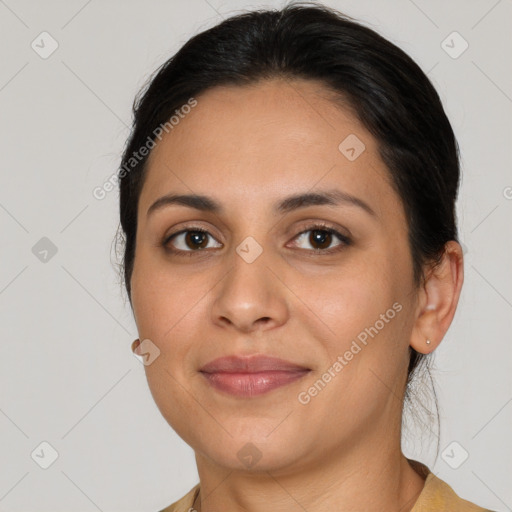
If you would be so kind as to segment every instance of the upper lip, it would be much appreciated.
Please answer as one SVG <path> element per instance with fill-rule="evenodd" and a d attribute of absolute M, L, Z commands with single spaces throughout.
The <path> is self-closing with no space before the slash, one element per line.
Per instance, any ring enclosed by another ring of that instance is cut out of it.
<path fill-rule="evenodd" d="M 200 368 L 200 371 L 206 373 L 253 373 L 269 371 L 304 371 L 310 369 L 298 364 L 278 358 L 262 355 L 242 356 L 230 355 L 232 356 L 221 357 L 213 360 Z"/>

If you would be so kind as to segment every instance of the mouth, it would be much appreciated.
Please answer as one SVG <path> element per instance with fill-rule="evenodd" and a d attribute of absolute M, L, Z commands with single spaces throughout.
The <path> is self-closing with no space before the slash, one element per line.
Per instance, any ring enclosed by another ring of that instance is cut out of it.
<path fill-rule="evenodd" d="M 199 370 L 206 380 L 214 389 L 230 395 L 244 398 L 262 395 L 303 378 L 312 369 L 281 359 L 260 355 L 253 356 L 231 356 L 215 359 L 204 366 Z"/>

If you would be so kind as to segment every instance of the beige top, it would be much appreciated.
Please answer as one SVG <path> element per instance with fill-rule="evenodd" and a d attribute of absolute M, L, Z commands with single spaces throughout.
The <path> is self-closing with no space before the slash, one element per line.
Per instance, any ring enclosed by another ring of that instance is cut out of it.
<path fill-rule="evenodd" d="M 417 499 L 411 512 L 491 512 L 490 510 L 481 507 L 460 498 L 449 485 L 429 471 L 422 491 Z M 159 512 L 194 512 L 193 505 L 199 491 L 199 484 L 197 484 L 182 498 Z"/>

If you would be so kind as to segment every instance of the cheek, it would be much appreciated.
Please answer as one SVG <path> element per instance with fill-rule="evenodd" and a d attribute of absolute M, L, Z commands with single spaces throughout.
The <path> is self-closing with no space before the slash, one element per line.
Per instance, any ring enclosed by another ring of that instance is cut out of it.
<path fill-rule="evenodd" d="M 380 314 L 385 312 L 397 298 L 399 286 L 393 281 L 394 277 L 385 262 L 385 258 L 366 252 L 353 255 L 348 263 L 341 265 L 338 270 L 321 277 L 307 280 L 302 277 L 301 295 L 305 297 L 312 310 L 319 312 L 322 318 L 334 333 L 338 333 L 344 337 L 351 336 L 378 320 Z"/>
<path fill-rule="evenodd" d="M 333 276 L 325 276 L 320 280 L 309 280 L 301 292 L 308 300 L 308 306 L 319 315 L 308 315 L 310 322 L 309 331 L 314 334 L 314 324 L 319 325 L 318 316 L 327 328 L 324 344 L 327 358 L 325 362 L 329 368 L 341 355 L 343 370 L 336 374 L 345 376 L 336 380 L 342 388 L 354 390 L 354 396 L 366 397 L 375 396 L 375 392 L 372 388 L 379 378 L 392 384 L 401 377 L 408 358 L 408 330 L 410 322 L 410 313 L 406 299 L 409 295 L 410 290 L 406 272 L 399 270 L 407 268 L 407 258 L 391 251 L 387 252 L 377 246 L 372 250 L 366 250 L 355 256 Z"/>
<path fill-rule="evenodd" d="M 137 256 L 131 281 L 133 310 L 139 334 L 148 338 L 162 341 L 169 338 L 173 332 L 182 324 L 189 322 L 189 318 L 194 316 L 200 308 L 200 300 L 204 293 L 204 283 L 200 283 L 187 273 L 182 272 L 178 266 L 173 268 L 163 262 L 161 256 L 157 256 L 154 251 L 142 249 Z"/>
<path fill-rule="evenodd" d="M 200 300 L 204 295 L 204 287 L 199 287 L 175 271 L 171 272 L 162 267 L 154 256 L 142 250 L 137 256 L 131 281 L 133 310 L 140 339 L 148 339 L 158 347 L 159 354 L 152 363 L 144 367 L 149 388 L 155 402 L 163 416 L 182 438 L 189 442 L 192 411 L 196 411 L 195 401 L 187 390 L 191 384 L 190 377 L 196 378 L 194 372 L 192 339 L 198 341 L 204 334 L 201 321 L 205 314 L 205 303 Z"/>
<path fill-rule="evenodd" d="M 313 378 L 302 388 L 301 403 L 308 402 L 304 409 L 309 410 L 310 417 L 318 418 L 318 427 L 328 431 L 333 438 L 355 432 L 366 424 L 375 424 L 388 406 L 395 407 L 399 396 L 408 361 L 408 344 L 406 330 L 408 323 L 408 310 L 394 284 L 383 279 L 381 269 L 374 268 L 366 272 L 341 279 L 337 282 L 325 281 L 322 293 L 318 293 L 311 309 L 321 312 L 322 321 L 329 326 L 328 336 L 323 340 L 325 351 L 325 362 Z M 311 317 L 310 331 L 314 333 L 313 324 L 319 321 Z"/>
<path fill-rule="evenodd" d="M 148 339 L 158 347 L 159 356 L 152 364 L 145 367 L 148 382 L 157 402 L 166 404 L 175 408 L 180 404 L 189 403 L 190 397 L 182 393 L 181 384 L 197 377 L 198 354 L 204 353 L 205 347 L 210 346 L 208 336 L 212 333 L 207 324 L 209 316 L 208 308 L 211 301 L 208 293 L 215 285 L 213 273 L 203 273 L 186 271 L 178 265 L 171 266 L 166 262 L 152 249 L 143 250 L 137 256 L 132 279 L 132 301 L 136 323 L 140 339 Z"/>

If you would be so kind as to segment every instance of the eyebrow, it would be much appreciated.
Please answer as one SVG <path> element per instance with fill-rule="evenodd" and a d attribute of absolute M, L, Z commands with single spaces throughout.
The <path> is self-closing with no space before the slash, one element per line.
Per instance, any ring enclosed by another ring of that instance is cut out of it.
<path fill-rule="evenodd" d="M 274 205 L 272 212 L 282 214 L 287 213 L 291 211 L 317 205 L 337 206 L 343 204 L 358 207 L 372 216 L 377 217 L 375 211 L 365 202 L 361 199 L 340 190 L 336 189 L 321 192 L 296 194 L 283 199 Z M 188 194 L 183 195 L 173 194 L 168 194 L 156 200 L 149 208 L 146 215 L 148 216 L 158 210 L 171 205 L 179 205 L 184 206 L 202 211 L 221 214 L 225 211 L 222 205 L 212 198 L 204 195 Z"/>

